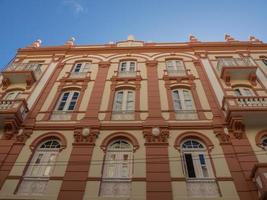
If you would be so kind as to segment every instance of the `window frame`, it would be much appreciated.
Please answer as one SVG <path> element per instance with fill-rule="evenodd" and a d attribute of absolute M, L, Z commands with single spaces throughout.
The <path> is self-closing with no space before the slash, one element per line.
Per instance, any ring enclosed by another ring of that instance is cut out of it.
<path fill-rule="evenodd" d="M 186 72 L 185 67 L 183 60 L 177 59 L 169 59 L 165 61 L 166 69 L 168 72 L 171 71 L 183 71 L 184 73 Z M 180 66 L 176 63 L 180 62 L 181 64 Z M 170 67 L 172 68 L 174 69 L 170 69 Z"/>
<path fill-rule="evenodd" d="M 176 89 L 172 89 L 172 98 L 173 106 L 175 111 L 195 111 L 196 109 L 193 96 L 191 90 L 183 88 L 174 88 Z M 177 92 L 177 96 L 178 98 L 175 97 L 175 92 Z M 186 98 L 185 93 L 186 92 L 188 96 Z M 190 106 L 188 106 L 188 102 L 190 102 Z M 177 105 L 179 105 L 180 108 L 177 108 Z M 190 107 L 191 107 L 191 109 L 187 109 Z"/>
<path fill-rule="evenodd" d="M 112 141 L 111 141 L 106 150 L 103 164 L 103 168 L 101 182 L 100 192 L 100 196 L 105 197 L 130 197 L 131 189 L 131 182 L 133 174 L 133 168 L 134 150 L 133 146 L 130 141 L 123 139 L 116 139 Z M 125 187 L 128 187 L 129 192 L 128 194 L 124 194 L 118 193 L 119 189 L 113 193 L 109 194 L 105 193 L 109 187 L 109 186 L 113 186 L 117 188 L 123 187 L 123 183 Z M 127 144 L 129 148 L 122 148 L 121 142 L 122 144 L 122 142 Z M 119 148 L 112 148 L 112 146 L 118 143 L 118 141 L 120 145 Z M 124 171 L 126 174 L 126 176 L 124 175 Z M 125 171 L 126 169 L 128 171 L 126 172 Z M 125 160 L 126 157 L 126 162 Z"/>
<path fill-rule="evenodd" d="M 241 86 L 239 87 L 233 87 L 234 95 L 234 96 L 239 97 L 249 97 L 256 96 L 254 92 L 250 87 Z"/>
<path fill-rule="evenodd" d="M 55 111 L 70 112 L 74 111 L 77 105 L 78 100 L 80 95 L 80 91 L 74 90 L 66 90 L 68 91 L 63 91 L 60 96 L 56 105 L 55 110 Z M 70 110 L 71 103 L 73 108 L 71 109 Z M 66 96 L 65 95 L 68 93 L 68 95 Z M 66 99 L 64 98 L 66 97 Z"/>
<path fill-rule="evenodd" d="M 22 91 L 20 90 L 11 90 L 13 91 L 9 91 L 3 96 L 3 100 L 14 100 L 19 99 L 19 97 L 22 93 Z M 9 95 L 12 95 L 13 92 L 14 97 L 10 98 Z"/>
<path fill-rule="evenodd" d="M 115 93 L 113 107 L 112 111 L 115 112 L 127 112 L 127 111 L 131 112 L 135 111 L 135 102 L 136 97 L 135 90 L 131 89 L 124 89 L 120 90 L 117 90 Z M 120 101 L 118 98 L 118 94 L 122 94 L 121 99 Z M 132 96 L 132 100 L 129 100 L 129 94 L 133 95 Z M 132 104 L 132 109 L 129 109 L 129 105 Z M 118 106 L 119 102 L 121 105 L 119 109 L 118 110 Z"/>
<path fill-rule="evenodd" d="M 214 173 L 212 168 L 210 156 L 208 155 L 206 146 L 201 142 L 199 140 L 193 139 L 185 139 L 181 144 L 181 154 L 183 165 L 185 175 L 186 179 L 191 180 L 199 180 L 214 179 Z M 186 142 L 188 142 L 189 141 L 193 141 L 200 144 L 203 147 L 199 148 L 185 148 L 183 147 Z M 186 157 L 186 155 L 190 155 L 191 159 L 191 163 L 193 166 L 194 174 L 195 176 L 193 177 L 189 175 L 189 169 Z M 200 157 L 201 155 L 203 160 L 204 158 L 204 163 L 201 163 L 201 159 Z"/>
<path fill-rule="evenodd" d="M 20 195 L 26 196 L 31 195 L 36 195 L 40 196 L 44 194 L 46 190 L 49 179 L 53 173 L 55 167 L 56 161 L 62 146 L 60 140 L 51 138 L 44 141 L 38 145 L 33 154 L 23 176 L 23 178 L 19 186 L 17 193 Z M 39 187 L 37 188 L 41 191 L 36 191 L 32 188 Z M 44 146 L 45 144 L 47 145 L 50 141 L 50 146 Z"/>
<path fill-rule="evenodd" d="M 120 61 L 118 69 L 119 74 L 122 73 L 133 73 L 137 71 L 137 61 L 133 60 L 123 60 L 125 61 Z M 134 63 L 133 71 L 132 69 L 131 71 L 132 67 L 131 64 Z M 125 64 L 125 70 L 121 70 L 123 69 L 123 64 Z"/>
<path fill-rule="evenodd" d="M 90 71 L 91 62 L 77 62 L 76 64 L 75 62 L 73 69 L 72 68 L 72 73 L 85 73 Z M 77 66 L 80 66 L 77 72 L 76 69 L 79 67 Z"/>
<path fill-rule="evenodd" d="M 267 58 L 263 58 L 262 61 L 265 66 L 267 66 Z"/>

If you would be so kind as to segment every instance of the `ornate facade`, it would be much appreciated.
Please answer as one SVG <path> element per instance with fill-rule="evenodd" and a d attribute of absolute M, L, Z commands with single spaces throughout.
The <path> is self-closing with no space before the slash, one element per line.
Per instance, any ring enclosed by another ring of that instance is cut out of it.
<path fill-rule="evenodd" d="M 238 41 L 226 34 L 224 42 L 202 42 L 192 35 L 186 43 L 149 43 L 135 40 L 132 36 L 125 41 L 100 45 L 75 45 L 73 37 L 62 46 L 41 46 L 40 39 L 27 47 L 19 49 L 15 57 L 1 73 L 0 102 L 0 199 L 21 199 L 94 200 L 114 199 L 153 200 L 159 199 L 170 200 L 203 198 L 252 200 L 267 198 L 267 44 L 252 36 L 246 41 Z"/>

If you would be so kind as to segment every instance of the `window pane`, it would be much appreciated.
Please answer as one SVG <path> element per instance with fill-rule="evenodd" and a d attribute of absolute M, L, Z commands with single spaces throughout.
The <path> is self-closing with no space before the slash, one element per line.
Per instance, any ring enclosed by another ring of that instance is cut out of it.
<path fill-rule="evenodd" d="M 127 62 L 126 64 L 126 62 L 122 62 L 121 64 L 120 71 L 122 72 L 126 71 Z"/>
<path fill-rule="evenodd" d="M 135 72 L 135 62 L 130 62 L 130 66 L 129 71 L 133 72 L 134 70 Z"/>
<path fill-rule="evenodd" d="M 194 166 L 192 156 L 191 154 L 187 154 L 183 155 L 185 156 L 186 167 L 189 179 L 190 178 L 192 178 L 196 177 L 195 170 L 194 171 Z"/>
<path fill-rule="evenodd" d="M 240 89 L 236 89 L 234 90 L 235 96 L 242 96 Z"/>
<path fill-rule="evenodd" d="M 129 91 L 127 97 L 127 101 L 126 110 L 134 110 L 134 93 L 131 91 Z"/>
<path fill-rule="evenodd" d="M 168 71 L 173 71 L 174 70 L 174 66 L 172 61 L 168 61 L 166 62 L 167 68 Z"/>
<path fill-rule="evenodd" d="M 68 109 L 70 111 L 74 110 L 74 109 L 76 102 L 70 102 Z"/>
<path fill-rule="evenodd" d="M 57 110 L 61 111 L 62 110 L 63 110 L 66 103 L 67 102 L 61 102 L 59 105 Z"/>
<path fill-rule="evenodd" d="M 116 95 L 115 99 L 116 97 L 115 101 L 115 105 L 114 109 L 117 111 L 118 111 L 122 110 L 122 106 L 123 92 L 121 91 L 119 93 L 118 91 Z"/>
<path fill-rule="evenodd" d="M 80 70 L 82 65 L 83 64 L 80 63 L 76 64 L 74 71 L 75 72 L 80 72 Z"/>
<path fill-rule="evenodd" d="M 183 62 L 179 60 L 178 61 L 177 59 L 176 64 L 177 69 L 183 69 Z"/>
<path fill-rule="evenodd" d="M 84 72 L 88 72 L 89 71 L 90 63 L 85 63 L 83 68 L 82 71 Z"/>
<path fill-rule="evenodd" d="M 203 154 L 199 154 L 199 158 L 200 162 L 201 165 L 205 165 L 206 164 L 204 155 Z"/>
<path fill-rule="evenodd" d="M 252 96 L 252 91 L 251 93 L 250 89 L 244 88 L 243 92 L 244 90 L 244 96 Z"/>
<path fill-rule="evenodd" d="M 179 92 L 180 91 L 176 90 L 174 91 L 173 92 L 174 109 L 177 110 L 181 110 L 182 108 L 181 102 L 179 94 Z"/>

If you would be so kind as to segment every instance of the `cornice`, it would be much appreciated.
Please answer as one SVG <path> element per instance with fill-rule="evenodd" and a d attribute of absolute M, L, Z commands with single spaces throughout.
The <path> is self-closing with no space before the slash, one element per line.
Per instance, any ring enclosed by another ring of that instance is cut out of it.
<path fill-rule="evenodd" d="M 166 50 L 171 51 L 175 50 L 190 51 L 204 50 L 208 51 L 219 50 L 231 50 L 235 49 L 258 50 L 267 50 L 267 43 L 253 42 L 245 42 L 235 41 L 233 42 L 209 42 L 187 43 L 145 43 L 144 46 L 119 47 L 115 45 L 86 45 L 64 46 L 66 45 L 58 46 L 47 46 L 36 48 L 30 47 L 22 48 L 18 49 L 18 54 L 24 54 L 31 53 L 35 54 L 50 53 L 54 54 L 57 53 L 62 53 L 67 54 L 65 53 L 85 52 L 83 51 L 100 53 L 114 51 L 138 51 L 143 52 L 141 51 Z"/>

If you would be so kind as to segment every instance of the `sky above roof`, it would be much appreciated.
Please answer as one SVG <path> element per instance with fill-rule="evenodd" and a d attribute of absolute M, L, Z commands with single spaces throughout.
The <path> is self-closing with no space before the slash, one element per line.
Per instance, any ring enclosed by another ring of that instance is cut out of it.
<path fill-rule="evenodd" d="M 267 41 L 267 30 L 266 25 L 267 13 L 266 9 L 267 5 L 267 0 L 153 0 L 29 0 L 25 1 L 19 0 L 0 0 L 0 68 L 4 67 L 15 55 L 18 48 L 24 47 L 30 44 L 37 39 L 41 39 L 44 45 L 59 45 L 64 44 L 66 40 L 73 36 L 76 40 L 76 44 L 102 44 L 111 41 L 118 41 L 125 40 L 129 34 L 133 34 L 137 40 L 160 42 L 183 42 L 188 41 L 188 35 L 192 34 L 202 41 L 224 41 L 224 33 L 228 33 L 238 40 L 247 40 L 250 35 L 253 35 L 265 42 Z"/>

